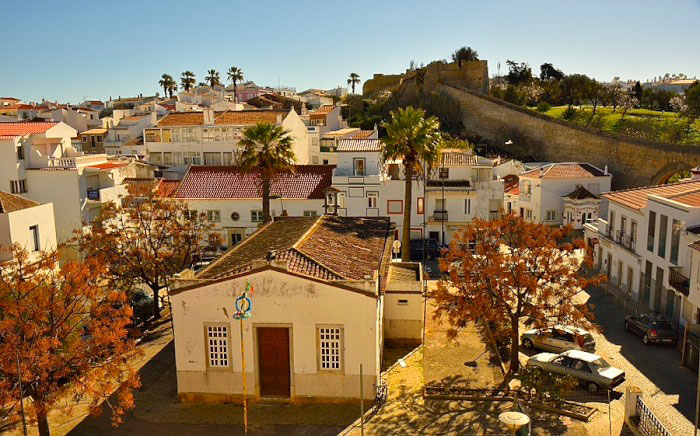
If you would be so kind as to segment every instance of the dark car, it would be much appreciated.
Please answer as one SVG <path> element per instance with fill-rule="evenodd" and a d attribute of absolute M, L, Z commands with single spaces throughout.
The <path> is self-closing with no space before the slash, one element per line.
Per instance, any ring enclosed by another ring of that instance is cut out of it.
<path fill-rule="evenodd" d="M 626 317 L 624 326 L 626 331 L 635 333 L 641 336 L 644 344 L 657 343 L 676 345 L 678 341 L 678 333 L 673 327 L 666 317 L 653 314 L 639 314 L 637 315 L 630 315 Z"/>
<path fill-rule="evenodd" d="M 423 260 L 423 254 L 424 248 L 426 253 L 426 260 L 436 259 L 440 257 L 441 253 L 440 248 L 436 240 L 432 239 L 418 239 L 416 240 L 411 240 L 410 248 L 411 250 L 411 258 L 414 260 Z"/>
<path fill-rule="evenodd" d="M 139 290 L 134 293 L 131 300 L 130 304 L 132 308 L 133 312 L 133 317 L 136 322 L 144 322 L 152 315 L 153 311 L 153 299 L 143 291 Z"/>

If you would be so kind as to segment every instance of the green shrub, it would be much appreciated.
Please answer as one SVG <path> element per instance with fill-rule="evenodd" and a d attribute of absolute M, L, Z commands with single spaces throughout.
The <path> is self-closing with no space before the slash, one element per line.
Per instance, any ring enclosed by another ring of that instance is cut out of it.
<path fill-rule="evenodd" d="M 549 103 L 543 102 L 539 104 L 538 103 L 536 110 L 539 112 L 543 113 L 548 111 L 551 109 L 551 105 Z"/>
<path fill-rule="evenodd" d="M 569 107 L 562 113 L 561 118 L 567 120 L 574 118 L 577 113 L 577 110 L 572 107 Z"/>

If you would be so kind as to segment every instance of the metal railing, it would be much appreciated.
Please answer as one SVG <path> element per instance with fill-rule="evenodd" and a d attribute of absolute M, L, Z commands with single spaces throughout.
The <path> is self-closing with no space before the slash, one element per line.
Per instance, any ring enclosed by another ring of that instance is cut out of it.
<path fill-rule="evenodd" d="M 641 434 L 647 436 L 671 436 L 671 434 L 658 419 L 651 410 L 644 402 L 641 397 L 638 397 L 636 404 L 636 416 L 638 429 Z"/>
<path fill-rule="evenodd" d="M 433 214 L 433 220 L 438 221 L 447 221 L 448 219 L 448 212 L 443 210 L 442 211 L 436 210 Z"/>
<path fill-rule="evenodd" d="M 669 284 L 679 292 L 680 292 L 687 296 L 689 295 L 689 278 L 684 275 L 680 271 L 680 267 L 669 267 L 669 279 L 668 277 Z"/>
<path fill-rule="evenodd" d="M 636 252 L 636 236 L 634 235 L 623 234 L 620 230 L 616 231 L 608 227 L 606 233 L 604 234 L 607 238 L 626 249 L 633 252 Z"/>

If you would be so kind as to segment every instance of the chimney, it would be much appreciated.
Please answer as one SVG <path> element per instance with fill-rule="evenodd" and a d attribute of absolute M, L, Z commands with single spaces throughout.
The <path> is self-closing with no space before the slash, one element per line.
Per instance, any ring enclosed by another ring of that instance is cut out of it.
<path fill-rule="evenodd" d="M 214 110 L 212 109 L 204 109 L 203 112 L 203 124 L 206 125 L 213 125 L 214 123 Z"/>
<path fill-rule="evenodd" d="M 692 181 L 700 181 L 700 166 L 696 166 L 690 170 L 692 175 L 691 178 Z"/>
<path fill-rule="evenodd" d="M 608 168 L 608 167 L 606 164 L 604 168 L 604 173 L 605 175 L 609 175 Z"/>

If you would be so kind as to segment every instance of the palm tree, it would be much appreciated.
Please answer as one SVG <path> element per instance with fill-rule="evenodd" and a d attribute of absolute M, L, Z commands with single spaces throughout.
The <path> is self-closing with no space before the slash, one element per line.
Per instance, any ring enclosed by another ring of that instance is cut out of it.
<path fill-rule="evenodd" d="M 168 74 L 163 74 L 160 80 L 159 81 L 159 85 L 163 88 L 164 92 L 164 95 L 168 96 L 169 90 L 172 97 L 172 91 L 170 91 L 172 86 L 174 82 L 173 77 Z"/>
<path fill-rule="evenodd" d="M 402 261 L 410 262 L 410 237 L 412 202 L 412 182 L 416 173 L 420 173 L 420 165 L 424 161 L 429 167 L 437 160 L 442 143 L 442 137 L 439 131 L 440 124 L 437 118 L 433 116 L 426 118 L 424 110 L 410 106 L 390 112 L 391 118 L 390 122 L 382 124 L 386 129 L 387 135 L 383 138 L 382 161 L 386 162 L 398 159 L 402 159 L 405 177 L 405 192 L 403 212 L 402 247 Z"/>
<path fill-rule="evenodd" d="M 207 71 L 207 76 L 205 77 L 205 81 L 209 83 L 211 87 L 212 87 L 220 83 L 220 77 L 219 73 L 215 70 L 211 69 Z"/>
<path fill-rule="evenodd" d="M 243 133 L 243 137 L 238 143 L 242 147 L 240 161 L 241 167 L 246 171 L 255 171 L 260 173 L 262 185 L 263 224 L 271 221 L 270 208 L 270 194 L 271 182 L 278 173 L 293 171 L 296 158 L 293 149 L 294 138 L 290 136 L 291 131 L 275 124 L 265 123 L 259 123 L 246 128 Z"/>
<path fill-rule="evenodd" d="M 243 70 L 237 67 L 233 66 L 227 72 L 228 79 L 232 82 L 234 89 L 234 102 L 237 102 L 237 82 L 242 81 L 244 77 L 243 76 Z"/>
<path fill-rule="evenodd" d="M 181 76 L 181 85 L 183 89 L 187 92 L 194 87 L 194 86 L 196 82 L 194 73 L 188 70 L 188 71 L 183 72 Z"/>
<path fill-rule="evenodd" d="M 347 83 L 351 86 L 352 92 L 354 95 L 356 85 L 360 83 L 360 75 L 356 73 L 350 73 L 349 78 L 347 79 Z"/>
<path fill-rule="evenodd" d="M 177 89 L 177 84 L 173 78 L 173 77 L 167 74 L 163 74 L 161 79 L 159 82 L 160 86 L 162 86 L 165 92 L 165 95 L 172 98 L 173 94 Z"/>

